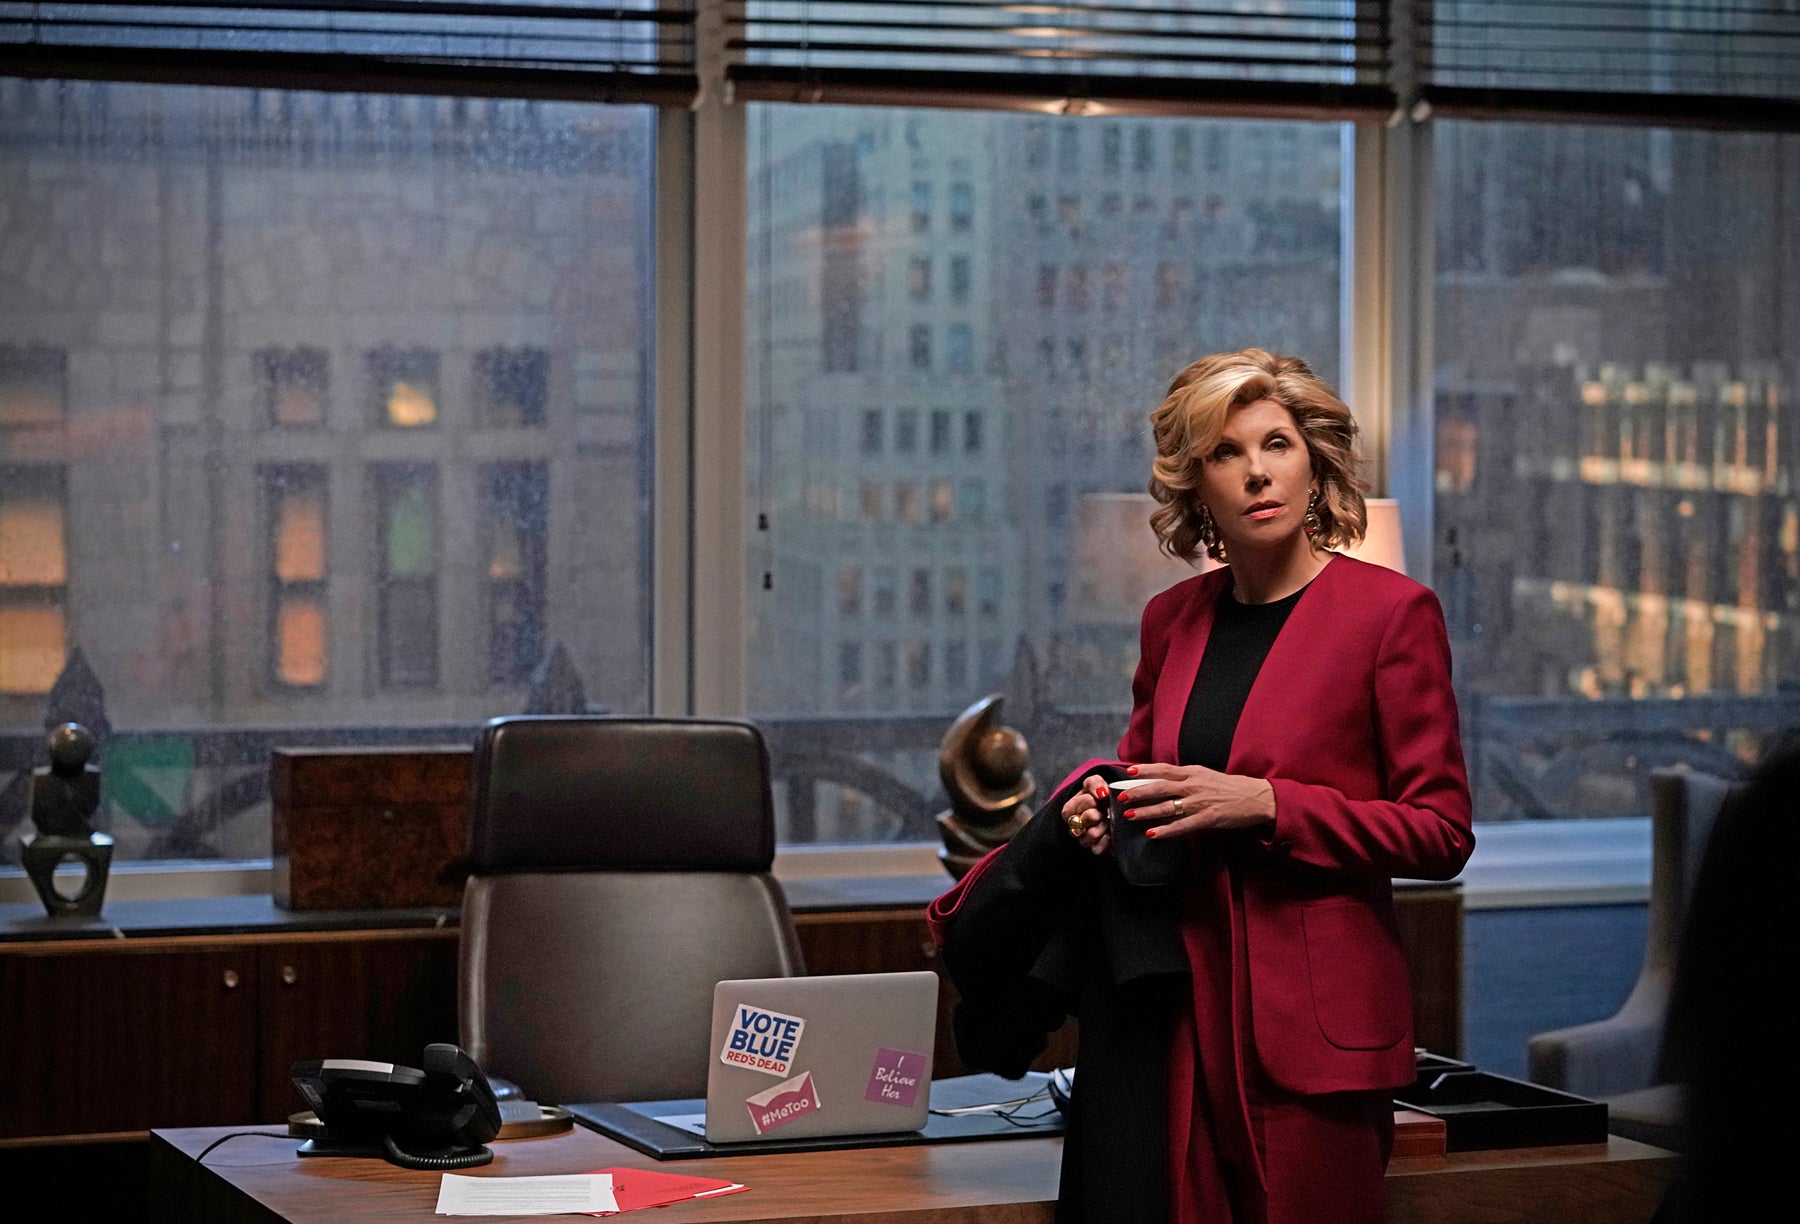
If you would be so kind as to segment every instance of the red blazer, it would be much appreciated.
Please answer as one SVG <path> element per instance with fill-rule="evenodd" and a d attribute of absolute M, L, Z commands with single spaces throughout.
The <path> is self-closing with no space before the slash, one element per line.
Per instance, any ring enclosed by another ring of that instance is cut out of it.
<path fill-rule="evenodd" d="M 1232 743 L 1227 772 L 1269 779 L 1275 792 L 1276 822 L 1242 870 L 1255 1049 L 1267 1074 L 1281 1087 L 1301 1093 L 1393 1088 L 1413 1081 L 1415 1071 L 1409 984 L 1392 908 L 1391 877 L 1447 879 L 1459 873 L 1473 849 L 1470 799 L 1459 737 L 1447 635 L 1438 601 L 1429 589 L 1395 572 L 1340 555 L 1330 560 L 1292 611 L 1249 692 Z M 1132 715 L 1119 749 L 1122 761 L 1175 763 L 1180 728 L 1229 570 L 1216 570 L 1182 582 L 1152 599 L 1145 609 Z"/>

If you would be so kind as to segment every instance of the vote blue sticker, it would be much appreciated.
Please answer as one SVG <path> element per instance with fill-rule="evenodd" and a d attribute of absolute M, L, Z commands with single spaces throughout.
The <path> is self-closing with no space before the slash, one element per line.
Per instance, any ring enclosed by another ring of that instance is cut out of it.
<path fill-rule="evenodd" d="M 805 1027 L 804 1019 L 740 1003 L 735 1008 L 719 1057 L 725 1065 L 743 1067 L 784 1078 L 788 1076 Z"/>

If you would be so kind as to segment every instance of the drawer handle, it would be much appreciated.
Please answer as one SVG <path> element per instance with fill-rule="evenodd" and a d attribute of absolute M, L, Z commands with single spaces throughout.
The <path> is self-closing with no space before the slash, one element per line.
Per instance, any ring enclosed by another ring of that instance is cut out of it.
<path fill-rule="evenodd" d="M 285 965 L 281 967 L 280 975 L 280 979 L 285 986 L 291 986 L 296 983 L 298 976 L 297 971 L 293 965 Z"/>
<path fill-rule="evenodd" d="M 234 969 L 227 969 L 223 972 L 222 979 L 225 989 L 230 990 L 235 989 L 239 985 L 240 979 L 238 972 Z"/>

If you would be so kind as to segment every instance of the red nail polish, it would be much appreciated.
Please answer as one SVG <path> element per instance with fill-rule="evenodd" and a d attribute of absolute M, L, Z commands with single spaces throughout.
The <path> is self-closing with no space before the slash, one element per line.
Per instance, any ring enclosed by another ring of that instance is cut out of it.
<path fill-rule="evenodd" d="M 1152 828 L 1145 831 L 1145 837 L 1149 839 L 1154 839 L 1158 835 L 1156 829 Z"/>
<path fill-rule="evenodd" d="M 1109 794 L 1105 786 L 1100 786 L 1097 791 L 1097 799 L 1105 803 L 1109 798 Z"/>
<path fill-rule="evenodd" d="M 1123 817 L 1128 819 L 1134 817 L 1134 810 L 1130 809 L 1126 809 L 1122 814 Z"/>
<path fill-rule="evenodd" d="M 1130 766 L 1127 770 L 1128 774 L 1135 777 L 1139 772 L 1137 766 Z"/>

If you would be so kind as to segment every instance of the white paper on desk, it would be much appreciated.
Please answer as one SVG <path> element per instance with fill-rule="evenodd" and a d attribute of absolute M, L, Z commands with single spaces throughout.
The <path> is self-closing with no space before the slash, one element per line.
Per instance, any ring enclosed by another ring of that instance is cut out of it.
<path fill-rule="evenodd" d="M 444 1174 L 441 1180 L 436 1215 L 543 1215 L 618 1211 L 610 1174 L 594 1174 L 506 1177 L 478 1177 Z"/>

